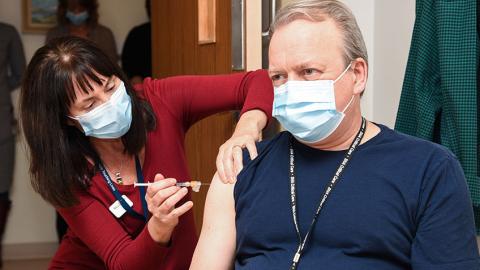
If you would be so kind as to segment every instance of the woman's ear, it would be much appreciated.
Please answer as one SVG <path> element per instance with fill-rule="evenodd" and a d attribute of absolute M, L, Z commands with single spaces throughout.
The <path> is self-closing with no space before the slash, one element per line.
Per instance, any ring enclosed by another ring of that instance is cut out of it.
<path fill-rule="evenodd" d="M 67 125 L 72 126 L 77 126 L 78 124 L 78 122 L 73 120 L 74 119 L 72 119 L 68 117 L 67 118 L 67 122 L 66 120 Z"/>
<path fill-rule="evenodd" d="M 73 119 L 69 117 L 67 117 L 67 121 L 66 122 L 68 126 L 72 126 L 77 128 L 78 129 L 83 132 L 83 128 L 82 127 L 78 121 Z"/>
<path fill-rule="evenodd" d="M 367 80 L 368 76 L 368 66 L 366 62 L 363 58 L 358 58 L 353 61 L 352 68 L 354 72 L 355 77 L 353 93 L 356 94 L 361 95 L 366 87 Z"/>

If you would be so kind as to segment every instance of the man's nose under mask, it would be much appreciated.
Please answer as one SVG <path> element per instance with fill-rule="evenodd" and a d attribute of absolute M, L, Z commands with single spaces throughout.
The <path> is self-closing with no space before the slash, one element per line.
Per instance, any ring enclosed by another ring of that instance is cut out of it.
<path fill-rule="evenodd" d="M 351 62 L 346 69 L 334 80 L 296 81 L 288 81 L 274 90 L 274 101 L 272 114 L 282 125 L 287 130 L 299 140 L 308 143 L 316 143 L 325 139 L 335 131 L 345 117 L 345 112 L 353 102 L 355 96 L 353 96 L 345 108 L 341 112 L 336 109 L 334 85 L 348 70 L 351 66 Z"/>

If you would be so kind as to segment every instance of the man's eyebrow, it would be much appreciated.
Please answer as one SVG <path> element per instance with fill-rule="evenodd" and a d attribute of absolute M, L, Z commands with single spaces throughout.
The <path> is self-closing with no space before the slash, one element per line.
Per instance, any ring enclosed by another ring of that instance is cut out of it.
<path fill-rule="evenodd" d="M 268 71 L 269 75 L 277 74 L 283 72 L 281 70 L 277 69 L 269 69 Z"/>
<path fill-rule="evenodd" d="M 296 70 L 300 70 L 310 68 L 316 67 L 314 68 L 321 68 L 325 66 L 317 62 L 311 61 L 306 61 L 295 65 L 294 66 L 293 68 Z"/>

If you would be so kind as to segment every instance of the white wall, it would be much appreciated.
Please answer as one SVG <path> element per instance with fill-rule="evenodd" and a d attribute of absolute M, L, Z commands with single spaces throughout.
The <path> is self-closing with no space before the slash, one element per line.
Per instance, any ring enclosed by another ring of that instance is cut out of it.
<path fill-rule="evenodd" d="M 123 47 L 123 44 L 129 31 L 133 27 L 148 21 L 148 18 L 144 7 L 145 5 L 145 0 L 98 0 L 99 4 L 99 18 L 100 23 L 110 28 L 113 32 L 116 40 L 118 53 L 120 54 Z"/>
<path fill-rule="evenodd" d="M 373 81 L 375 89 L 375 93 L 373 102 L 374 106 L 373 120 L 393 128 L 395 122 L 408 56 L 415 17 L 415 0 L 376 0 L 375 11 L 375 35 L 374 39 L 375 48 L 374 52 L 375 56 L 374 66 L 375 74 Z"/>
<path fill-rule="evenodd" d="M 14 174 L 14 184 L 12 192 L 12 196 L 13 206 L 6 232 L 4 243 L 11 244 L 53 242 L 57 242 L 54 222 L 55 221 L 53 208 L 48 205 L 36 194 L 32 191 L 28 174 L 28 161 L 26 155 L 24 142 L 20 137 L 17 143 L 16 167 Z M 120 53 L 125 39 L 128 32 L 132 27 L 147 21 L 147 17 L 144 6 L 144 1 L 118 0 L 99 0 L 99 5 L 100 23 L 111 28 L 114 34 L 116 40 L 118 53 Z M 0 21 L 14 25 L 21 34 L 27 61 L 29 61 L 37 49 L 43 45 L 45 36 L 41 34 L 25 34 L 21 33 L 21 1 L 0 0 Z M 16 108 L 18 97 L 18 91 L 14 91 L 13 97 Z"/>
<path fill-rule="evenodd" d="M 245 5 L 246 14 L 248 14 L 245 19 L 245 28 L 246 58 L 245 62 L 246 66 L 246 70 L 252 70 L 261 69 L 262 65 L 262 54 L 261 21 L 261 14 L 262 16 L 261 7 L 261 1 L 257 0 L 246 0 Z"/>
<path fill-rule="evenodd" d="M 349 6 L 356 17 L 359 26 L 362 32 L 364 39 L 367 48 L 370 66 L 369 69 L 369 77 L 367 83 L 366 89 L 362 98 L 361 101 L 362 114 L 369 119 L 374 119 L 374 113 L 375 109 L 374 98 L 376 94 L 376 86 L 374 83 L 375 76 L 377 71 L 374 65 L 371 64 L 375 62 L 376 55 L 375 32 L 375 7 L 377 3 L 385 0 L 342 0 L 345 4 Z"/>

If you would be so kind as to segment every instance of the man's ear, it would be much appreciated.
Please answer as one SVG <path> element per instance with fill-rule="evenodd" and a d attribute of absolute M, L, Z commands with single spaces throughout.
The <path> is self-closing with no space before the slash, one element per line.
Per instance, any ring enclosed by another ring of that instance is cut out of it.
<path fill-rule="evenodd" d="M 368 76 L 368 66 L 366 62 L 363 58 L 356 58 L 352 63 L 352 68 L 354 72 L 355 77 L 353 93 L 356 95 L 361 95 L 363 92 L 365 90 Z"/>

